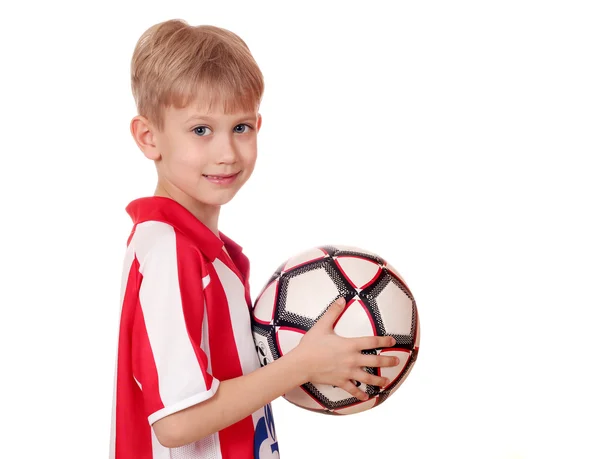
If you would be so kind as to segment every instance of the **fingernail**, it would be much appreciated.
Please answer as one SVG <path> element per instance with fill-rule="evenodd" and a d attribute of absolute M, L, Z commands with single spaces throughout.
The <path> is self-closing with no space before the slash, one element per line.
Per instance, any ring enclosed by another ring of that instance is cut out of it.
<path fill-rule="evenodd" d="M 390 340 L 390 345 L 392 346 L 396 344 L 396 341 L 392 336 Z"/>
<path fill-rule="evenodd" d="M 338 298 L 335 302 L 336 304 L 342 306 L 340 305 L 344 305 L 345 299 L 342 297 Z"/>
<path fill-rule="evenodd" d="M 400 362 L 399 358 L 395 358 L 394 361 L 397 366 L 398 364 L 399 366 Z"/>

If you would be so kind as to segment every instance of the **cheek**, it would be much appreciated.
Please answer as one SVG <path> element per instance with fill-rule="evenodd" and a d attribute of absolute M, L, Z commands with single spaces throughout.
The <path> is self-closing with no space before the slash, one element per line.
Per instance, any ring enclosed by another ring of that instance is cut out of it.
<path fill-rule="evenodd" d="M 247 160 L 247 164 L 254 165 L 256 161 L 257 157 L 256 151 L 254 154 L 248 156 Z"/>
<path fill-rule="evenodd" d="M 191 185 L 197 180 L 199 173 L 202 169 L 202 164 L 199 163 L 199 155 L 194 154 L 188 150 L 181 149 L 181 144 L 177 150 L 172 150 L 163 165 L 163 170 L 165 175 L 170 181 L 175 182 L 184 187 L 188 185 L 185 184 Z"/>
<path fill-rule="evenodd" d="M 246 165 L 250 165 L 253 166 L 256 161 L 257 157 L 257 149 L 256 142 L 252 142 L 247 145 L 243 152 L 243 161 Z"/>
<path fill-rule="evenodd" d="M 179 142 L 172 145 L 171 156 L 170 161 L 172 166 L 183 170 L 181 172 L 190 171 L 202 165 L 201 163 L 202 155 L 198 154 L 198 148 L 191 142 Z"/>

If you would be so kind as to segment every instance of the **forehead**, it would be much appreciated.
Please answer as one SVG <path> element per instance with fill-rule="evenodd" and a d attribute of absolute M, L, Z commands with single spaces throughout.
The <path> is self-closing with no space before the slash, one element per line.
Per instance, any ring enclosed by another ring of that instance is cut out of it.
<path fill-rule="evenodd" d="M 241 118 L 253 118 L 258 116 L 258 107 L 251 107 L 237 106 L 220 101 L 210 101 L 199 99 L 195 99 L 183 107 L 170 107 L 171 110 L 178 112 L 178 117 L 186 120 L 196 118 L 206 117 L 211 118 L 216 118 L 226 120 L 231 120 Z"/>

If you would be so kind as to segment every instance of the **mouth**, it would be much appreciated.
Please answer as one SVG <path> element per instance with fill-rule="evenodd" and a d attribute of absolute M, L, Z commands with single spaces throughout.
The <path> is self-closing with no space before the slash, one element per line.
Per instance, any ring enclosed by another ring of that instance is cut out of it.
<path fill-rule="evenodd" d="M 232 183 L 237 177 L 240 173 L 241 172 L 235 172 L 237 173 L 229 174 L 225 174 L 213 175 L 203 174 L 203 178 L 204 177 L 212 183 L 218 184 L 220 185 L 224 185 Z"/>

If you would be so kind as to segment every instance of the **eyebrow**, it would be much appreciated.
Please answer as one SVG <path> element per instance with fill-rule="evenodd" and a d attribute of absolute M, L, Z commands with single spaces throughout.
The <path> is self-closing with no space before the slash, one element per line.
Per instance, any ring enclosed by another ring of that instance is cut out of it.
<path fill-rule="evenodd" d="M 216 120 L 210 116 L 199 114 L 194 114 L 185 120 L 185 125 L 186 124 L 192 121 L 202 121 L 213 122 Z M 236 122 L 249 121 L 256 121 L 257 116 L 253 114 L 246 114 L 236 118 Z"/>

